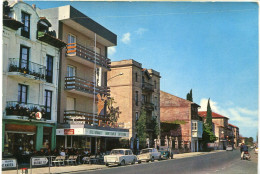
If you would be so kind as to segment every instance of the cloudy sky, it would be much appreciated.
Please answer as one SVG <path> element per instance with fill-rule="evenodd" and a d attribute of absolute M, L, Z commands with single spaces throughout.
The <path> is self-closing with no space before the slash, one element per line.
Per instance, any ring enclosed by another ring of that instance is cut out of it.
<path fill-rule="evenodd" d="M 258 122 L 258 7 L 256 3 L 248 2 L 234 3 L 223 3 L 165 2 L 55 2 L 48 2 L 28 2 L 31 4 L 35 4 L 42 9 L 66 5 L 71 5 L 96 21 L 114 33 L 118 36 L 118 45 L 109 49 L 109 57 L 113 61 L 127 59 L 134 59 L 139 62 L 144 66 L 142 67 L 155 69 L 161 73 L 161 89 L 172 94 L 185 98 L 187 93 L 192 88 L 194 101 L 202 106 L 201 111 L 206 109 L 207 98 L 211 98 L 211 103 L 213 111 L 226 116 L 230 118 L 229 122 L 240 127 L 240 133 L 244 136 L 249 136 L 256 137 Z"/>

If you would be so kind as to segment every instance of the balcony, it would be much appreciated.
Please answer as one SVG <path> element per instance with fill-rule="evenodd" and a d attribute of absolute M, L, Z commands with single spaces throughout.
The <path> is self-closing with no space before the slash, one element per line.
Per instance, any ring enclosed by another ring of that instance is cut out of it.
<path fill-rule="evenodd" d="M 79 44 L 73 43 L 69 43 L 71 44 L 67 44 L 67 49 L 66 54 L 68 58 L 72 60 L 88 66 L 93 67 L 93 66 L 95 62 L 95 52 Z M 97 53 L 96 54 L 96 64 L 105 68 L 110 69 L 111 60 L 108 58 Z M 85 61 L 86 60 L 88 61 Z"/>
<path fill-rule="evenodd" d="M 145 91 L 150 92 L 154 92 L 154 86 L 149 83 L 145 82 L 143 82 L 142 85 L 142 89 Z"/>
<path fill-rule="evenodd" d="M 77 94 L 84 95 L 89 97 L 93 97 L 94 93 L 94 83 L 90 81 L 85 80 L 74 76 L 70 77 L 65 77 L 65 89 Z M 103 94 L 107 96 L 110 96 L 110 89 L 111 88 L 107 87 L 96 86 L 95 89 L 95 95 L 99 94 L 97 93 Z"/>
<path fill-rule="evenodd" d="M 93 115 L 94 117 L 94 124 L 98 125 L 101 122 L 105 122 L 110 120 L 107 117 L 90 113 L 80 111 L 72 110 L 66 110 L 64 113 L 64 122 L 70 124 L 89 124 L 89 125 L 93 124 Z"/>
<path fill-rule="evenodd" d="M 32 120 L 36 120 L 35 114 L 38 112 L 41 112 L 42 116 L 43 117 L 39 120 L 46 120 L 46 119 L 50 120 L 51 118 L 51 117 L 50 113 L 46 113 L 45 111 L 45 107 L 42 105 L 35 104 L 29 103 L 20 103 L 16 101 L 8 101 L 6 104 L 6 114 L 5 118 L 8 119 L 19 119 Z"/>
<path fill-rule="evenodd" d="M 154 104 L 149 102 L 143 102 L 143 104 L 146 110 L 150 111 L 154 111 Z"/>
<path fill-rule="evenodd" d="M 36 82 L 43 83 L 46 81 L 46 67 L 42 65 L 29 61 L 22 61 L 18 58 L 9 58 L 9 71 L 8 75 L 16 77 L 20 79 L 29 79 Z"/>
<path fill-rule="evenodd" d="M 203 130 L 203 122 L 198 120 L 192 120 L 192 137 L 195 138 L 202 138 Z"/>

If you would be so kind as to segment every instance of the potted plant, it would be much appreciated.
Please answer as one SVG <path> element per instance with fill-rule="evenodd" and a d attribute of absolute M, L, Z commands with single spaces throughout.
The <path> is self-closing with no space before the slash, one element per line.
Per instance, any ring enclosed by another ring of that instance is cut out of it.
<path fill-rule="evenodd" d="M 9 71 L 12 72 L 17 72 L 18 71 L 18 67 L 15 65 L 11 64 L 9 68 Z"/>
<path fill-rule="evenodd" d="M 14 113 L 15 108 L 12 106 L 11 107 L 7 107 L 6 110 L 6 115 L 13 115 Z"/>

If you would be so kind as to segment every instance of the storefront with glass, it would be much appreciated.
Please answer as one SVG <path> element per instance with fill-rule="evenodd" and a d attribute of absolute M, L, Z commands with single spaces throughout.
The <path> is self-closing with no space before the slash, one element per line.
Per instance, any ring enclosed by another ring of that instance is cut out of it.
<path fill-rule="evenodd" d="M 56 145 L 56 137 L 55 139 L 56 128 L 55 124 L 48 123 L 37 121 L 10 120 L 6 119 L 4 119 L 2 125 L 2 148 L 3 156 L 13 156 L 17 158 L 22 159 L 22 157 L 30 156 L 32 154 L 36 151 L 40 151 L 41 148 L 49 148 L 54 149 Z"/>
<path fill-rule="evenodd" d="M 119 140 L 121 138 L 128 138 L 129 133 L 128 129 L 107 128 L 101 127 L 97 127 L 87 126 L 89 127 L 75 128 L 72 127 L 68 128 L 59 128 L 56 130 L 57 140 L 57 147 L 66 148 L 71 148 L 82 149 L 87 150 L 94 154 L 98 152 L 104 152 L 109 151 L 113 148 L 118 148 Z M 113 146 L 108 142 L 110 142 L 113 141 Z"/>

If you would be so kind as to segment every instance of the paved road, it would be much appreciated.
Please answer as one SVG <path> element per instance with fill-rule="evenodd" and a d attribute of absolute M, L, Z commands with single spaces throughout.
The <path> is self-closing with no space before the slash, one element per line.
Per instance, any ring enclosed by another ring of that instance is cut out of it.
<path fill-rule="evenodd" d="M 164 161 L 144 163 L 119 167 L 111 167 L 107 169 L 98 170 L 94 171 L 86 171 L 76 172 L 75 174 L 87 173 L 96 174 L 146 174 L 146 173 L 153 174 L 190 174 L 188 173 L 197 174 L 209 174 L 213 173 L 222 174 L 257 174 L 257 156 L 252 152 L 250 153 L 252 157 L 251 161 L 244 160 L 240 160 L 240 153 L 238 149 L 233 151 L 223 152 L 193 157 L 180 159 L 176 159 Z"/>

